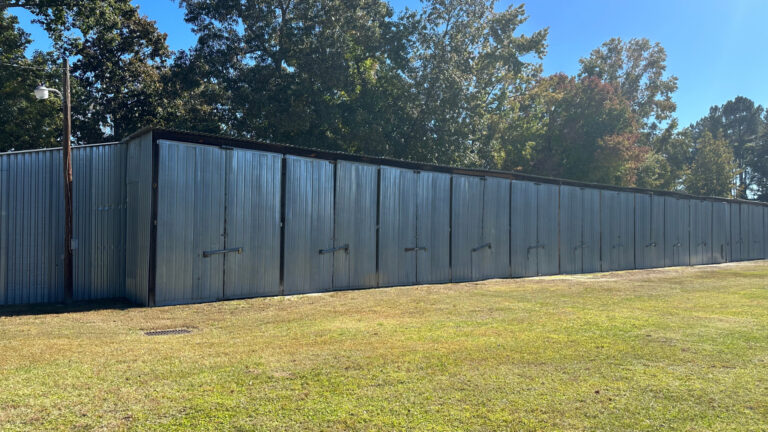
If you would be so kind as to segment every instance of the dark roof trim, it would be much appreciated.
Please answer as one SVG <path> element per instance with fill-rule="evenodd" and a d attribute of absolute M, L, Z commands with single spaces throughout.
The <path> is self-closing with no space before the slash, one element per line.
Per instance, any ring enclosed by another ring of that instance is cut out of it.
<path fill-rule="evenodd" d="M 541 183 L 607 190 L 668 196 L 685 199 L 697 199 L 718 202 L 743 203 L 758 205 L 768 207 L 768 203 L 754 201 L 690 195 L 678 192 L 615 186 L 533 175 L 510 171 L 504 171 L 443 166 L 425 163 L 315 149 L 271 142 L 168 129 L 147 127 L 122 140 L 127 141 L 142 135 L 149 133 L 153 134 L 153 140 L 160 139 L 223 147 L 240 148 L 336 161 L 347 161 L 379 165 L 385 165 L 407 169 L 473 176 L 485 176 L 527 181 Z"/>

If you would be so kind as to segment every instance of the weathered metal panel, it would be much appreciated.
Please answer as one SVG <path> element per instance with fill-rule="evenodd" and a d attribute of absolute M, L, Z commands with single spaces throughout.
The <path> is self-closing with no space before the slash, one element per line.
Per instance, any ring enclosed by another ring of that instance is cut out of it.
<path fill-rule="evenodd" d="M 125 235 L 126 213 L 126 189 L 125 174 L 127 147 L 123 144 L 113 145 L 78 147 L 73 148 L 73 240 L 76 245 L 73 250 L 73 295 L 75 300 L 86 300 L 125 297 Z"/>
<path fill-rule="evenodd" d="M 635 250 L 636 268 L 641 269 L 653 268 L 651 261 L 651 252 L 656 249 L 652 239 L 652 213 L 651 209 L 652 203 L 652 195 L 649 194 L 635 193 Z"/>
<path fill-rule="evenodd" d="M 151 207 L 152 185 L 152 133 L 147 133 L 128 142 L 127 147 L 126 180 L 126 221 L 125 244 L 126 249 L 125 264 L 125 294 L 129 300 L 144 305 L 148 304 L 150 237 L 152 221 Z"/>
<path fill-rule="evenodd" d="M 537 228 L 538 236 L 537 262 L 539 275 L 552 275 L 559 273 L 559 260 L 558 256 L 559 242 L 558 224 L 559 186 L 548 184 L 537 184 L 537 214 L 538 224 Z"/>
<path fill-rule="evenodd" d="M 741 236 L 741 227 L 740 204 L 736 203 L 729 203 L 730 235 L 730 253 L 731 261 L 735 262 L 743 260 L 742 252 L 742 246 L 743 240 Z"/>
<path fill-rule="evenodd" d="M 740 253 L 742 260 L 749 260 L 753 259 L 751 251 L 751 245 L 753 240 L 752 231 L 751 214 L 748 204 L 740 204 L 740 234 L 741 242 L 740 246 L 741 250 Z"/>
<path fill-rule="evenodd" d="M 750 258 L 754 260 L 763 259 L 765 255 L 764 250 L 764 236 L 763 215 L 763 211 L 762 207 L 755 205 L 749 205 L 749 210 L 751 230 L 751 237 L 752 241 L 750 245 Z"/>
<path fill-rule="evenodd" d="M 511 275 L 517 277 L 536 276 L 538 272 L 537 258 L 538 240 L 538 202 L 537 189 L 534 183 L 522 181 L 511 181 L 511 197 L 510 201 L 511 215 Z"/>
<path fill-rule="evenodd" d="M 62 258 L 64 250 L 63 219 L 63 190 L 61 156 L 61 150 L 40 151 L 0 154 L 0 242 L 0 304 L 22 304 L 55 302 L 63 300 L 64 295 Z"/>
<path fill-rule="evenodd" d="M 583 257 L 582 264 L 584 273 L 600 272 L 600 246 L 601 232 L 600 209 L 600 190 L 586 188 L 582 190 L 583 200 L 583 227 L 582 225 Z"/>
<path fill-rule="evenodd" d="M 665 197 L 665 266 L 677 266 L 690 265 L 690 209 L 689 200 L 670 197 Z"/>
<path fill-rule="evenodd" d="M 764 237 L 763 235 L 764 258 L 768 260 L 768 207 L 763 207 L 763 222 L 764 220 L 763 228 Z"/>
<path fill-rule="evenodd" d="M 730 229 L 729 204 L 721 202 L 714 202 L 712 212 L 712 237 L 713 263 L 722 263 L 730 261 Z"/>
<path fill-rule="evenodd" d="M 614 191 L 601 191 L 601 217 L 603 229 L 601 245 L 602 263 L 601 267 L 603 271 L 607 271 L 633 269 L 635 267 L 634 258 L 635 249 L 634 242 L 634 220 L 635 216 L 634 205 L 634 194 L 626 192 Z"/>
<path fill-rule="evenodd" d="M 510 239 L 510 180 L 489 177 L 484 181 L 483 204 L 483 236 L 479 249 L 474 252 L 473 259 L 475 280 L 509 277 L 510 273 L 509 255 Z M 489 247 L 482 247 L 485 243 Z"/>
<path fill-rule="evenodd" d="M 286 156 L 286 165 L 284 267 L 284 294 L 295 294 L 327 291 L 333 288 L 333 255 L 344 251 L 333 252 L 333 225 L 334 165 L 328 161 L 291 156 Z"/>
<path fill-rule="evenodd" d="M 584 189 L 572 186 L 560 186 L 560 208 L 559 219 L 560 241 L 560 272 L 564 274 L 569 274 L 582 273 L 583 269 L 583 252 L 585 248 L 585 243 L 583 239 L 583 232 L 585 223 L 584 212 Z"/>
<path fill-rule="evenodd" d="M 450 282 L 451 278 L 450 257 L 450 237 L 451 233 L 450 218 L 450 188 L 451 176 L 446 174 L 427 172 L 420 172 L 418 176 L 417 203 L 417 227 L 416 232 L 418 249 L 417 254 L 417 279 L 419 283 L 429 283 Z"/>
<path fill-rule="evenodd" d="M 228 253 L 223 255 L 224 265 L 224 290 L 223 297 L 227 299 L 274 295 L 280 295 L 280 235 L 281 171 L 282 155 L 248 150 L 237 149 L 226 152 L 226 235 L 224 249 L 241 248 L 241 253 Z"/>
<path fill-rule="evenodd" d="M 451 233 L 452 245 L 451 251 L 452 255 L 452 280 L 456 282 L 473 281 L 473 259 L 483 242 L 482 233 L 483 194 L 484 182 L 480 177 L 474 177 L 457 175 L 453 177 L 452 196 L 452 229 Z"/>
<path fill-rule="evenodd" d="M 155 305 L 177 304 L 217 300 L 223 298 L 223 254 L 206 256 L 205 252 L 225 249 L 225 182 L 226 162 L 225 151 L 218 148 L 166 141 L 159 141 L 157 219 L 157 247 Z"/>
<path fill-rule="evenodd" d="M 690 200 L 690 213 L 691 229 L 690 234 L 691 238 L 690 243 L 690 264 L 695 265 L 708 264 L 712 262 L 712 207 L 711 202 L 696 200 Z"/>
<path fill-rule="evenodd" d="M 380 214 L 379 249 L 379 286 L 408 285 L 415 284 L 417 280 L 416 269 L 417 242 L 416 227 L 416 205 L 417 173 L 411 170 L 388 167 L 380 167 L 380 199 L 379 210 Z"/>
<path fill-rule="evenodd" d="M 378 166 L 339 161 L 336 167 L 336 185 L 334 247 L 348 246 L 348 249 L 334 253 L 333 289 L 368 288 L 377 286 L 376 261 L 376 215 Z"/>

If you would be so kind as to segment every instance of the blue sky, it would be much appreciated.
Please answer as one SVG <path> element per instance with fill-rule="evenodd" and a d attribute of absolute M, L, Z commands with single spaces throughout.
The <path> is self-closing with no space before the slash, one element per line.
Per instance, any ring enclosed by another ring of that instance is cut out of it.
<path fill-rule="evenodd" d="M 677 115 L 684 126 L 705 115 L 711 105 L 719 105 L 738 95 L 746 96 L 761 104 L 768 104 L 768 56 L 763 48 L 768 41 L 768 1 L 761 0 L 533 0 L 525 4 L 530 19 L 520 31 L 529 32 L 549 26 L 548 53 L 543 62 L 545 74 L 560 72 L 575 74 L 578 69 L 578 60 L 610 37 L 645 37 L 661 43 L 668 52 L 668 72 L 679 77 L 679 89 L 674 98 L 678 105 Z M 172 49 L 183 49 L 193 45 L 196 39 L 183 19 L 183 12 L 173 0 L 133 0 L 144 14 L 157 21 L 160 30 L 168 33 L 168 43 Z M 12 12 L 19 15 L 25 28 L 36 41 L 34 48 L 47 49 L 50 45 L 41 29 L 29 23 L 29 16 L 16 7 Z M 419 0 L 391 0 L 394 9 L 420 8 Z M 498 1 L 497 9 L 505 8 L 511 1 Z"/>

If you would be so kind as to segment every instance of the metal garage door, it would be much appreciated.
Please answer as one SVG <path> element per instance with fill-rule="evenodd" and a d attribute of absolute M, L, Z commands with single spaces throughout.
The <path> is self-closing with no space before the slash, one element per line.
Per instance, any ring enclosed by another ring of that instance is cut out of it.
<path fill-rule="evenodd" d="M 740 253 L 742 260 L 749 260 L 753 259 L 751 252 L 751 245 L 753 241 L 751 215 L 749 205 L 745 204 L 739 204 L 740 208 L 740 222 L 739 226 L 740 230 Z"/>
<path fill-rule="evenodd" d="M 743 241 L 741 235 L 741 229 L 740 204 L 736 203 L 729 203 L 730 235 L 730 252 L 731 261 L 741 261 L 743 258 L 741 250 Z"/>
<path fill-rule="evenodd" d="M 420 172 L 418 176 L 417 203 L 417 234 L 416 245 L 418 249 L 416 253 L 417 261 L 417 283 L 451 282 L 450 256 L 450 237 L 451 233 L 450 218 L 450 188 L 451 176 L 446 174 L 427 172 Z"/>
<path fill-rule="evenodd" d="M 379 286 L 408 285 L 416 283 L 416 256 L 418 252 L 416 241 L 416 204 L 417 174 L 412 170 L 387 167 L 381 167 L 380 201 L 379 208 L 380 221 L 379 244 Z"/>
<path fill-rule="evenodd" d="M 601 191 L 601 224 L 603 229 L 601 245 L 602 271 L 622 270 L 634 268 L 634 193 L 614 191 Z"/>
<path fill-rule="evenodd" d="M 334 248 L 342 248 L 334 253 L 333 285 L 334 289 L 368 288 L 377 286 L 376 263 L 376 215 L 378 166 L 339 161 L 336 166 L 336 182 Z"/>
<path fill-rule="evenodd" d="M 665 266 L 681 266 L 690 264 L 690 209 L 688 200 L 671 197 L 665 197 Z"/>
<path fill-rule="evenodd" d="M 713 263 L 722 263 L 730 261 L 730 229 L 729 204 L 722 202 L 714 202 L 712 215 L 713 229 L 712 248 L 713 246 Z"/>
<path fill-rule="evenodd" d="M 280 217 L 281 171 L 282 155 L 237 149 L 227 151 L 226 232 L 224 261 L 224 298 L 229 299 L 273 295 L 280 295 Z"/>
<path fill-rule="evenodd" d="M 381 178 L 379 211 L 380 219 L 379 248 L 379 282 L 381 286 L 404 285 L 435 282 L 447 282 L 451 280 L 450 256 L 450 175 L 437 173 L 423 172 L 381 166 Z"/>
<path fill-rule="evenodd" d="M 695 200 L 690 200 L 691 237 L 690 250 L 690 265 L 710 264 L 712 261 L 712 203 L 707 201 Z"/>
<path fill-rule="evenodd" d="M 217 300 L 223 297 L 224 255 L 218 254 L 207 256 L 207 252 L 225 249 L 225 171 L 226 164 L 225 151 L 214 147 L 159 141 L 157 244 L 155 304 L 162 305 Z"/>
<path fill-rule="evenodd" d="M 285 294 L 294 294 L 326 291 L 332 289 L 334 253 L 346 253 L 335 249 L 333 241 L 333 196 L 334 190 L 333 165 L 330 161 L 286 156 L 284 271 L 284 285 L 283 290 Z"/>
<path fill-rule="evenodd" d="M 510 272 L 509 257 L 510 225 L 510 181 L 505 179 L 489 177 L 484 181 L 483 204 L 482 239 L 481 244 L 477 245 L 473 258 L 473 279 L 477 280 L 508 277 Z"/>
<path fill-rule="evenodd" d="M 559 229 L 560 233 L 560 273 L 585 273 L 599 271 L 600 265 L 600 231 L 599 194 L 598 190 L 563 185 L 560 189 Z"/>
<path fill-rule="evenodd" d="M 483 214 L 483 186 L 484 182 L 483 178 L 457 175 L 452 178 L 452 229 L 451 233 L 452 245 L 451 251 L 452 255 L 452 281 L 458 282 L 475 280 L 473 272 L 473 259 L 476 253 L 483 249 L 483 234 L 482 230 Z"/>
<path fill-rule="evenodd" d="M 516 277 L 533 276 L 538 275 L 537 256 L 537 240 L 538 234 L 537 223 L 537 190 L 534 183 L 521 181 L 511 181 L 511 197 L 510 201 L 511 215 L 511 275 Z"/>
<path fill-rule="evenodd" d="M 559 273 L 559 260 L 558 253 L 559 249 L 558 232 L 558 216 L 559 186 L 548 184 L 537 184 L 537 217 L 538 221 L 537 228 L 538 233 L 537 252 L 537 266 L 539 275 L 552 275 Z"/>

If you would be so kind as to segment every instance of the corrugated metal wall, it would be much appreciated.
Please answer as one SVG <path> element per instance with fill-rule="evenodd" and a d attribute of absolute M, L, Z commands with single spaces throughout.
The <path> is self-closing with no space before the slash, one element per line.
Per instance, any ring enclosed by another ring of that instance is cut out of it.
<path fill-rule="evenodd" d="M 483 230 L 481 243 L 472 258 L 474 279 L 483 279 L 509 277 L 510 273 L 509 251 L 510 245 L 510 180 L 488 177 L 484 183 L 482 224 Z M 487 243 L 488 247 L 484 247 Z"/>
<path fill-rule="evenodd" d="M 534 183 L 522 181 L 511 181 L 511 197 L 510 201 L 511 209 L 511 276 L 516 277 L 536 276 L 538 272 L 538 257 L 537 253 L 538 233 L 538 204 L 537 189 Z"/>
<path fill-rule="evenodd" d="M 479 280 L 493 277 L 526 276 L 710 263 L 763 258 L 768 254 L 768 208 L 742 203 L 729 203 L 474 176 L 421 171 L 344 161 L 331 161 L 250 150 L 159 140 L 154 148 L 150 133 L 123 144 L 76 147 L 73 151 L 74 190 L 75 300 L 126 296 L 135 303 L 151 304 L 150 287 L 155 286 L 155 305 L 356 288 L 438 282 Z M 53 302 L 63 300 L 63 209 L 60 150 L 0 154 L 0 304 Z M 153 153 L 157 151 L 157 208 L 156 269 L 150 282 Z"/>
<path fill-rule="evenodd" d="M 64 299 L 64 273 L 63 269 L 64 235 L 63 171 L 61 149 L 0 154 L 0 304 L 22 304 L 58 302 Z M 75 146 L 72 151 L 73 167 L 73 279 L 75 300 L 85 300 L 121 297 L 125 295 L 125 177 L 126 145 L 114 145 Z"/>
<path fill-rule="evenodd" d="M 407 285 L 416 283 L 417 247 L 416 219 L 417 215 L 416 193 L 418 181 L 418 174 L 411 170 L 387 167 L 381 167 L 381 177 L 379 213 L 380 222 L 379 243 L 379 286 Z"/>
<path fill-rule="evenodd" d="M 714 202 L 712 212 L 712 222 L 713 226 L 712 235 L 713 263 L 723 263 L 731 260 L 730 253 L 731 246 L 730 233 L 730 228 L 731 224 L 730 219 L 729 204 L 721 202 Z"/>
<path fill-rule="evenodd" d="M 333 289 L 368 288 L 377 286 L 376 259 L 376 226 L 377 186 L 378 166 L 339 161 L 336 166 L 336 178 L 334 247 L 349 247 L 332 254 L 334 258 Z"/>
<path fill-rule="evenodd" d="M 457 282 L 473 280 L 473 258 L 483 245 L 483 232 L 482 228 L 483 216 L 483 200 L 484 182 L 483 178 L 455 175 L 453 179 L 452 192 L 452 218 L 451 245 L 452 281 Z"/>
<path fill-rule="evenodd" d="M 235 149 L 225 152 L 226 170 L 225 249 L 241 248 L 241 253 L 227 253 L 223 255 L 224 265 L 224 298 L 228 299 L 275 295 L 280 295 L 280 257 L 281 173 L 282 155 L 248 150 Z"/>
<path fill-rule="evenodd" d="M 296 294 L 326 291 L 332 288 L 334 253 L 344 253 L 344 251 L 333 251 L 334 189 L 334 166 L 330 161 L 290 156 L 286 156 L 285 212 L 284 271 L 283 294 Z"/>
<path fill-rule="evenodd" d="M 128 142 L 127 147 L 126 178 L 126 229 L 125 242 L 126 248 L 125 265 L 126 277 L 125 284 L 126 296 L 130 301 L 144 305 L 148 305 L 149 266 L 150 254 L 152 187 L 152 134 L 145 134 Z"/>
<path fill-rule="evenodd" d="M 707 201 L 697 200 L 690 200 L 690 219 L 691 223 L 690 238 L 690 264 L 694 265 L 709 264 L 713 262 L 712 251 L 712 203 Z"/>
<path fill-rule="evenodd" d="M 159 172 L 158 181 L 156 294 L 155 305 L 164 305 L 219 300 L 223 298 L 224 255 L 220 254 L 206 256 L 205 252 L 225 249 L 225 203 L 226 165 L 225 151 L 215 147 L 159 141 Z"/>
<path fill-rule="evenodd" d="M 634 194 L 626 192 L 614 191 L 601 191 L 601 222 L 603 229 L 601 243 L 601 271 L 635 269 L 634 255 L 635 253 L 634 236 L 635 225 Z"/>
<path fill-rule="evenodd" d="M 2 215 L 0 217 L 0 304 L 23 304 L 56 302 L 64 299 L 64 274 L 62 264 L 64 245 L 62 158 L 60 150 L 25 152 L 0 155 L 0 203 Z"/>
<path fill-rule="evenodd" d="M 450 238 L 451 234 L 450 215 L 451 197 L 450 190 L 451 176 L 446 174 L 426 172 L 420 172 L 418 176 L 417 203 L 417 239 L 416 244 L 419 249 L 417 253 L 417 283 L 429 283 L 450 282 L 451 278 L 450 255 Z"/>
<path fill-rule="evenodd" d="M 665 197 L 665 266 L 682 266 L 690 264 L 690 202 L 686 199 L 680 199 L 672 197 Z"/>
<path fill-rule="evenodd" d="M 730 252 L 731 261 L 740 261 L 744 259 L 742 255 L 742 245 L 743 241 L 741 235 L 742 235 L 740 225 L 741 225 L 740 204 L 736 203 L 728 203 L 729 208 L 730 230 Z"/>

